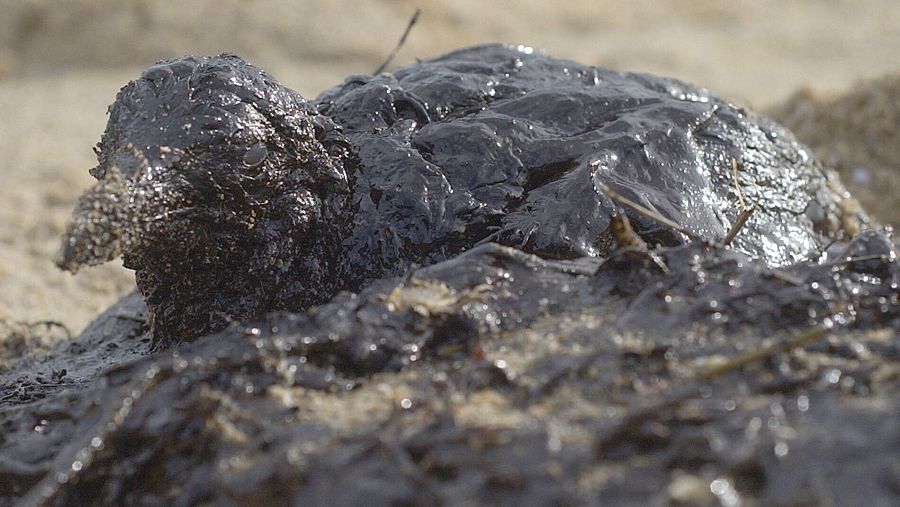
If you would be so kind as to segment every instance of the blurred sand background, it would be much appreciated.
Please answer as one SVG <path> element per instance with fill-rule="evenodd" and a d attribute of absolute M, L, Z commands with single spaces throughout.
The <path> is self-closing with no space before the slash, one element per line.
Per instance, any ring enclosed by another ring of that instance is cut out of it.
<path fill-rule="evenodd" d="M 91 182 L 87 170 L 96 163 L 91 149 L 104 129 L 106 108 L 122 85 L 156 60 L 188 53 L 237 52 L 310 98 L 352 73 L 370 73 L 386 58 L 416 7 L 424 11 L 393 66 L 407 64 L 471 44 L 498 41 L 524 43 L 547 50 L 551 54 L 601 66 L 665 74 L 699 84 L 738 103 L 770 112 L 790 125 L 829 163 L 841 169 L 847 182 L 884 221 L 896 222 L 897 179 L 900 112 L 900 80 L 890 77 L 860 85 L 872 79 L 900 72 L 900 6 L 896 0 L 724 0 L 521 2 L 458 0 L 439 1 L 139 0 L 0 0 L 0 263 L 0 323 L 58 321 L 77 333 L 100 311 L 134 287 L 132 274 L 115 264 L 83 271 L 75 277 L 57 270 L 52 263 L 65 222 L 77 195 Z"/>

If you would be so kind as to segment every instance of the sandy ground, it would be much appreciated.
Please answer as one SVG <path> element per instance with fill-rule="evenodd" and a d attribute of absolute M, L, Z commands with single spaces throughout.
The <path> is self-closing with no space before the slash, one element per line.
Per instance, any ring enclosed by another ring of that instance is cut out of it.
<path fill-rule="evenodd" d="M 858 188 L 883 188 L 872 182 L 897 181 L 895 159 L 881 157 L 882 135 L 889 140 L 899 115 L 882 114 L 883 129 L 863 128 L 871 111 L 900 111 L 900 95 L 883 92 L 849 128 L 842 115 L 860 111 L 859 99 L 837 96 L 852 88 L 865 95 L 855 83 L 900 71 L 900 3 L 894 0 L 696 1 L 605 1 L 564 2 L 551 6 L 544 1 L 490 2 L 467 0 L 433 1 L 376 1 L 200 0 L 183 2 L 88 0 L 0 0 L 0 178 L 0 322 L 59 321 L 76 333 L 97 313 L 134 286 L 131 274 L 115 264 L 85 271 L 74 277 L 56 270 L 51 263 L 67 216 L 79 192 L 88 185 L 94 158 L 91 149 L 104 129 L 106 108 L 120 86 L 156 60 L 185 53 L 237 52 L 310 97 L 349 74 L 372 72 L 390 51 L 416 6 L 424 11 L 395 64 L 405 64 L 474 43 L 494 41 L 520 42 L 547 49 L 552 54 L 598 65 L 670 75 L 700 84 L 741 104 L 769 110 L 795 128 L 836 165 L 860 178 Z M 872 191 L 889 219 L 897 197 L 894 185 L 889 193 Z M 878 82 L 877 90 L 900 89 L 890 78 Z M 858 135 L 867 135 L 867 149 L 854 140 Z"/>

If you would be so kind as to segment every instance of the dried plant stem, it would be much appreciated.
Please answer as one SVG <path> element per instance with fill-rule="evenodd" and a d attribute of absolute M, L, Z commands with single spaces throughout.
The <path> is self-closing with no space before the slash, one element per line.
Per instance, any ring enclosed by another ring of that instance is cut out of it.
<path fill-rule="evenodd" d="M 421 9 L 416 9 L 416 10 L 410 19 L 407 26 L 397 44 L 386 60 L 372 73 L 376 75 L 382 72 L 388 67 L 404 44 L 411 30 L 418 20 L 421 13 Z"/>
<path fill-rule="evenodd" d="M 732 159 L 732 174 L 733 180 L 738 197 L 740 209 L 742 211 L 746 208 L 743 194 L 738 178 L 738 164 L 736 159 Z"/>
<path fill-rule="evenodd" d="M 749 218 L 755 210 L 755 208 L 744 208 L 740 213 L 737 219 L 728 232 L 722 242 L 723 247 L 730 245 L 733 240 L 744 226 Z"/>
<path fill-rule="evenodd" d="M 749 364 L 761 361 L 781 353 L 785 353 L 823 338 L 829 333 L 829 328 L 823 325 L 816 325 L 802 331 L 786 341 L 782 341 L 752 349 L 731 358 L 721 364 L 709 367 L 700 372 L 699 377 L 704 380 L 710 380 Z"/>
<path fill-rule="evenodd" d="M 701 239 L 698 236 L 675 222 L 663 216 L 657 212 L 643 206 L 629 199 L 602 183 L 598 183 L 600 190 L 606 195 L 615 201 L 624 205 L 645 216 L 677 231 L 683 234 L 692 240 L 697 241 Z"/>
<path fill-rule="evenodd" d="M 746 206 L 742 190 L 738 178 L 738 164 L 736 159 L 732 159 L 732 173 L 734 185 L 738 196 L 739 206 L 740 212 L 736 220 L 726 235 L 722 242 L 722 246 L 729 246 L 734 239 L 744 226 L 755 210 L 752 206 L 748 208 Z"/>

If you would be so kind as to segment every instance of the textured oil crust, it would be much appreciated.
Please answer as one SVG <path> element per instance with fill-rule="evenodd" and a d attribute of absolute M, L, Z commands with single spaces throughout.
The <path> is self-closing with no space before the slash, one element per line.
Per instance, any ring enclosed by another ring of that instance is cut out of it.
<path fill-rule="evenodd" d="M 555 59 L 523 46 L 488 45 L 467 49 L 381 75 L 352 77 L 311 103 L 236 56 L 184 57 L 159 63 L 123 88 L 111 108 L 108 126 L 99 145 L 99 165 L 91 172 L 100 182 L 82 198 L 66 239 L 60 265 L 71 270 L 123 255 L 149 305 L 154 338 L 158 345 L 197 337 L 272 310 L 297 311 L 329 300 L 340 290 L 358 291 L 373 279 L 402 274 L 413 264 L 426 265 L 453 257 L 481 242 L 492 241 L 548 258 L 603 257 L 611 247 L 610 217 L 623 210 L 600 190 L 606 187 L 675 222 L 703 240 L 721 240 L 739 215 L 739 190 L 756 210 L 732 245 L 774 267 L 820 256 L 822 247 L 864 216 L 842 214 L 843 190 L 786 130 L 691 85 L 650 75 L 622 73 Z M 627 209 L 632 225 L 649 247 L 684 243 L 682 235 Z"/>
<path fill-rule="evenodd" d="M 896 497 L 900 449 L 900 343 L 900 264 L 888 233 L 868 232 L 830 251 L 825 262 L 771 269 L 734 250 L 697 243 L 655 250 L 667 268 L 663 270 L 648 252 L 626 247 L 607 258 L 552 261 L 490 243 L 401 277 L 375 281 L 358 294 L 345 293 L 304 313 L 279 313 L 147 356 L 148 338 L 139 296 L 126 297 L 79 337 L 35 359 L 23 358 L 0 372 L 0 505 L 168 504 L 587 505 L 610 502 L 618 505 L 742 503 L 764 505 L 804 504 L 891 505 Z"/>

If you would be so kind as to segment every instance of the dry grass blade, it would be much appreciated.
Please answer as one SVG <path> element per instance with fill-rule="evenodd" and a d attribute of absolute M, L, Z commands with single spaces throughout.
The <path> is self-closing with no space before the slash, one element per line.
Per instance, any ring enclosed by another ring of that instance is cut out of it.
<path fill-rule="evenodd" d="M 728 232 L 722 242 L 723 246 L 729 246 L 733 240 L 744 226 L 755 210 L 755 208 L 744 208 L 740 213 L 737 219 Z"/>
<path fill-rule="evenodd" d="M 733 158 L 732 161 L 732 174 L 733 180 L 738 197 L 740 209 L 743 211 L 746 207 L 744 198 L 743 194 L 738 178 L 738 165 L 737 160 Z"/>
<path fill-rule="evenodd" d="M 734 184 L 738 198 L 740 212 L 736 220 L 726 235 L 722 242 L 722 246 L 728 246 L 742 229 L 755 210 L 752 206 L 748 208 L 745 203 L 744 196 L 738 178 L 738 164 L 736 159 L 732 159 L 732 175 Z"/>
<path fill-rule="evenodd" d="M 610 227 L 612 235 L 619 248 L 612 254 L 615 255 L 627 251 L 635 251 L 644 253 L 660 268 L 662 272 L 668 274 L 670 271 L 663 258 L 655 252 L 651 251 L 644 240 L 634 231 L 627 216 L 623 213 L 616 212 L 611 218 Z"/>
<path fill-rule="evenodd" d="M 689 231 L 680 225 L 656 212 L 637 203 L 629 199 L 602 183 L 598 183 L 599 189 L 606 195 L 615 201 L 626 206 L 643 215 L 683 234 L 692 240 L 699 241 L 700 239 L 697 235 Z"/>
<path fill-rule="evenodd" d="M 796 286 L 805 286 L 805 281 L 786 272 L 782 271 L 778 269 L 774 269 L 771 273 L 771 277 L 790 284 Z"/>
<path fill-rule="evenodd" d="M 821 339 L 829 333 L 828 327 L 821 325 L 817 325 L 800 332 L 791 339 L 750 350 L 733 357 L 722 363 L 707 368 L 700 372 L 699 377 L 704 380 L 708 381 L 752 363 L 758 362 L 780 353 L 785 353 Z"/>
<path fill-rule="evenodd" d="M 613 237 L 620 248 L 626 248 L 630 247 L 645 250 L 647 249 L 647 245 L 634 231 L 627 217 L 621 213 L 617 213 L 612 216 L 610 226 Z"/>
<path fill-rule="evenodd" d="M 410 19 L 402 35 L 397 44 L 386 60 L 372 73 L 376 75 L 382 72 L 388 67 L 404 44 L 413 27 L 416 23 L 421 13 L 421 9 L 416 9 L 416 10 Z"/>

